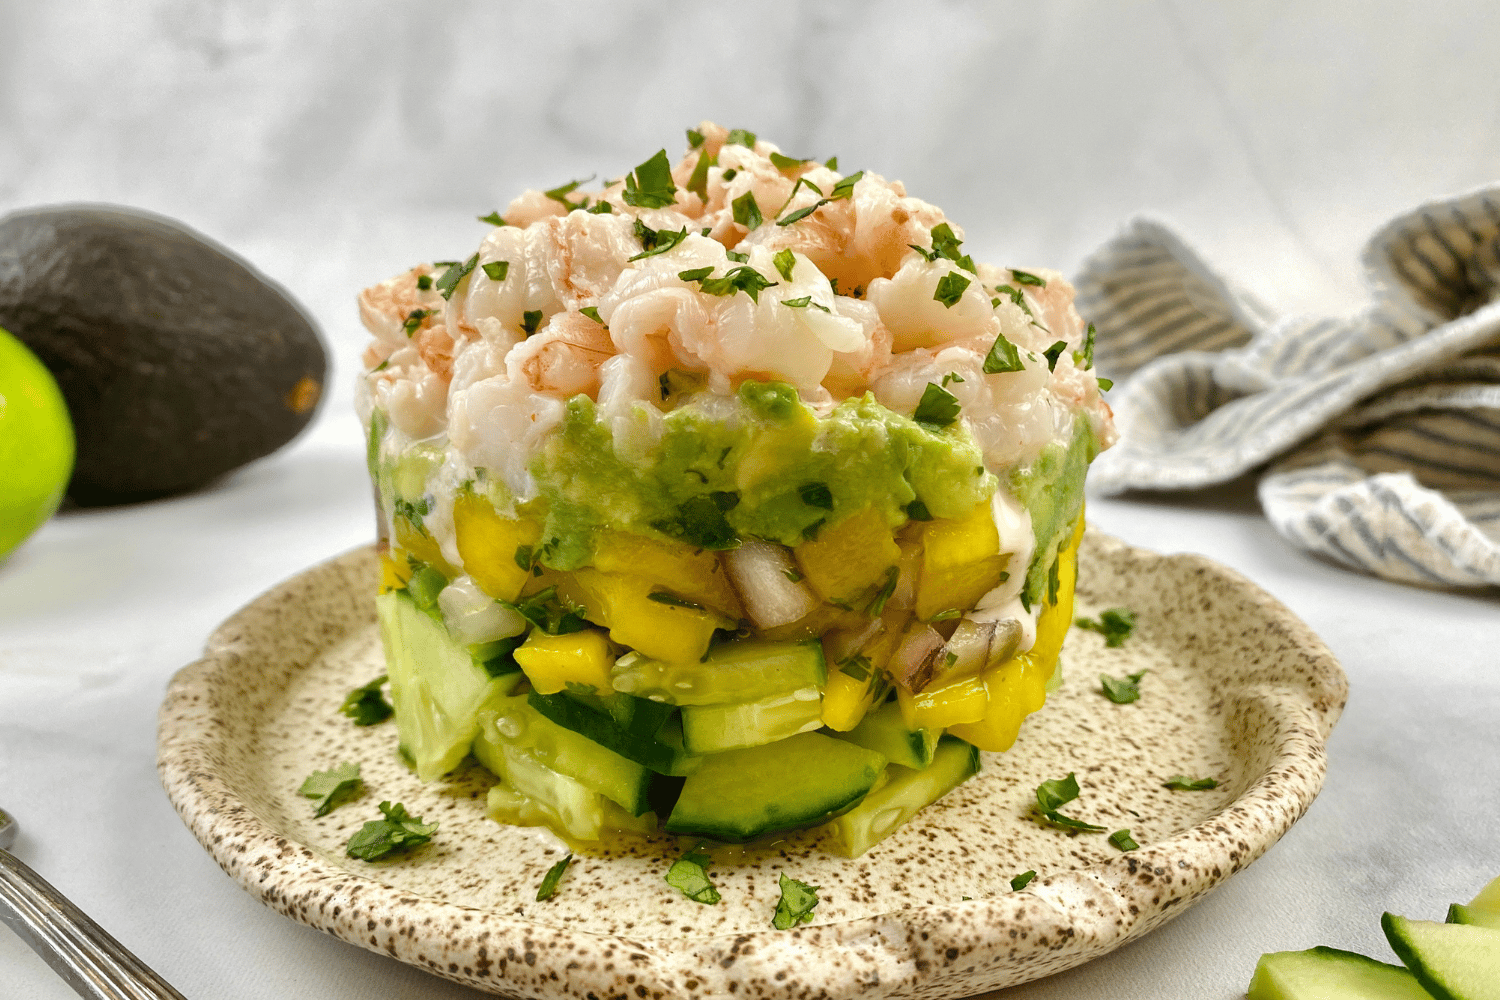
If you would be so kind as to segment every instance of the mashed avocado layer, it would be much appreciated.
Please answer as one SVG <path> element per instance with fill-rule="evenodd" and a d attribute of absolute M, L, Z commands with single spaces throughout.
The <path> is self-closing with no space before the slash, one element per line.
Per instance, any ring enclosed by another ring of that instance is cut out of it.
<path fill-rule="evenodd" d="M 554 540 L 544 560 L 556 569 L 574 569 L 587 563 L 598 528 L 657 533 L 709 549 L 731 548 L 750 535 L 792 546 L 873 506 L 893 528 L 905 521 L 915 500 L 933 517 L 959 517 L 995 492 L 996 478 L 983 470 L 981 450 L 960 424 L 935 429 L 889 410 L 869 395 L 848 399 L 822 418 L 799 400 L 794 388 L 780 383 L 745 382 L 730 406 L 721 397 L 704 405 L 691 398 L 664 416 L 660 440 L 640 456 L 622 457 L 609 428 L 585 395 L 570 400 L 565 420 L 531 463 L 540 494 L 534 516 L 544 516 L 543 538 Z"/>

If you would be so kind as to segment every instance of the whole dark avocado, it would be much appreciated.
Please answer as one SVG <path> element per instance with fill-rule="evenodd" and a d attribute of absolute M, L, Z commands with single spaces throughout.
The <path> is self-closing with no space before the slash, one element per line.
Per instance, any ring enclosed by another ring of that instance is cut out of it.
<path fill-rule="evenodd" d="M 0 218 L 0 323 L 30 348 L 54 375 L 67 402 L 77 436 L 77 459 L 68 494 L 81 505 L 132 502 L 192 490 L 287 443 L 312 419 L 321 396 L 328 362 L 317 328 L 292 297 L 245 262 L 179 222 L 116 206 L 72 205 L 22 210 Z"/>

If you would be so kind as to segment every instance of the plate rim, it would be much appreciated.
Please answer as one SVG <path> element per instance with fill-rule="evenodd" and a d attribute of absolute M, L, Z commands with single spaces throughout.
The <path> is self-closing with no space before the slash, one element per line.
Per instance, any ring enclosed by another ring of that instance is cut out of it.
<path fill-rule="evenodd" d="M 1085 560 L 1160 561 L 1218 578 L 1257 610 L 1309 662 L 1309 691 L 1316 681 L 1321 696 L 1298 700 L 1288 688 L 1263 691 L 1280 725 L 1264 768 L 1223 809 L 1175 836 L 1088 866 L 1040 876 L 1021 891 L 960 902 L 931 904 L 784 931 L 724 932 L 700 936 L 627 936 L 551 924 L 415 894 L 381 881 L 378 868 L 364 874 L 332 864 L 259 818 L 214 765 L 214 749 L 224 745 L 222 730 L 212 724 L 214 678 L 219 670 L 244 666 L 235 638 L 257 619 L 276 612 L 298 588 L 374 572 L 374 546 L 365 544 L 306 568 L 260 594 L 213 630 L 201 658 L 181 668 L 170 681 L 158 717 L 158 772 L 169 799 L 195 837 L 225 872 L 259 901 L 295 920 L 464 985 L 528 996 L 586 995 L 599 979 L 548 978 L 548 949 L 568 940 L 569 970 L 592 970 L 580 957 L 590 957 L 610 975 L 667 990 L 666 995 L 716 995 L 732 981 L 754 980 L 779 993 L 797 986 L 795 975 L 815 953 L 822 964 L 814 984 L 832 996 L 938 996 L 962 982 L 967 995 L 987 989 L 983 973 L 1028 959 L 1036 973 L 997 981 L 1002 987 L 1044 977 L 1099 957 L 1165 922 L 1269 850 L 1310 807 L 1326 776 L 1326 742 L 1347 701 L 1347 677 L 1329 649 L 1292 611 L 1245 576 L 1200 554 L 1158 554 L 1088 529 L 1082 554 Z M 1183 848 L 1220 842 L 1231 863 L 1204 873 L 1177 869 Z M 422 936 L 396 917 L 421 901 L 410 925 L 464 932 L 444 938 L 462 954 L 433 957 L 420 950 Z M 274 855 L 282 867 L 275 879 L 254 864 Z M 323 638 L 321 651 L 353 634 L 350 630 Z M 1020 926 L 1028 930 L 1019 946 L 1004 930 Z M 356 911 L 382 912 L 386 919 L 353 920 Z M 226 837 L 221 827 L 232 818 L 240 835 Z M 1142 885 L 1154 888 L 1154 897 L 1140 906 Z M 1081 921 L 1080 904 L 1098 918 Z M 1253 814 L 1262 828 L 1246 829 Z"/>

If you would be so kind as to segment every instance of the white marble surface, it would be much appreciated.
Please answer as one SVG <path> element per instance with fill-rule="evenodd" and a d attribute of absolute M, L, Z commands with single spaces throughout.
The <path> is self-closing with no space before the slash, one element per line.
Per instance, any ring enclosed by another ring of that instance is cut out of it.
<path fill-rule="evenodd" d="M 155 710 L 167 680 L 223 617 L 288 574 L 370 538 L 372 526 L 349 382 L 362 336 L 351 301 L 357 289 L 422 258 L 457 256 L 483 235 L 474 219 L 522 188 L 629 168 L 702 117 L 752 128 L 788 149 L 899 177 L 964 225 L 975 257 L 1070 268 L 1134 211 L 1167 216 L 1228 272 L 1278 310 L 1345 311 L 1363 301 L 1356 252 L 1375 225 L 1419 200 L 1494 180 L 1500 158 L 1493 80 L 1500 16 L 1492 4 L 1335 3 L 794 3 L 715 7 L 634 2 L 382 4 L 152 0 L 126 6 L 96 0 L 65 5 L 0 2 L 7 53 L 0 71 L 0 210 L 58 201 L 118 201 L 175 216 L 235 248 L 295 293 L 321 321 L 335 361 L 329 400 L 312 431 L 290 448 L 194 496 L 129 508 L 65 512 L 0 567 L 0 802 L 25 824 L 17 852 L 192 997 L 455 997 L 475 995 L 291 923 L 255 903 L 216 868 L 173 813 L 154 776 Z M 1240 996 L 1260 952 L 1326 943 L 1388 957 L 1376 921 L 1384 908 L 1432 918 L 1500 871 L 1493 823 L 1500 808 L 1498 597 L 1430 592 L 1358 577 L 1292 552 L 1261 518 L 1250 487 L 1239 484 L 1204 495 L 1095 500 L 1090 520 L 1139 546 L 1205 553 L 1241 571 L 1302 614 L 1346 665 L 1353 696 L 1333 739 L 1327 789 L 1304 820 L 1267 856 L 1164 929 L 1090 966 L 1005 994 L 1022 999 Z M 0 931 L 0 995 L 17 999 L 73 996 L 10 932 Z"/>

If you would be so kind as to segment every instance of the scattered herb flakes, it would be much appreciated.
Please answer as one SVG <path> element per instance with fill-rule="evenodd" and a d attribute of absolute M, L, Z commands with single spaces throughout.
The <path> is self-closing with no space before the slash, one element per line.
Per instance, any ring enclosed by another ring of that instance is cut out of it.
<path fill-rule="evenodd" d="M 495 226 L 504 226 L 509 225 L 497 211 L 493 211 L 487 215 L 477 217 L 479 221 Z"/>
<path fill-rule="evenodd" d="M 707 182 L 709 169 L 717 164 L 717 156 L 709 154 L 705 151 L 700 151 L 694 170 L 686 186 L 686 190 L 696 194 L 704 201 L 708 200 L 707 189 Z M 703 234 L 707 236 L 707 231 Z"/>
<path fill-rule="evenodd" d="M 381 693 L 381 689 L 388 679 L 387 675 L 381 675 L 364 686 L 353 689 L 346 697 L 340 708 L 340 712 L 353 720 L 357 726 L 370 726 L 381 722 L 393 715 L 393 708 L 385 699 Z"/>
<path fill-rule="evenodd" d="M 1128 704 L 1136 701 L 1140 698 L 1139 681 L 1147 671 L 1143 670 L 1136 673 L 1128 675 L 1122 680 L 1105 674 L 1099 674 L 1103 693 L 1110 701 L 1118 704 Z"/>
<path fill-rule="evenodd" d="M 445 300 L 450 300 L 459 283 L 474 269 L 478 262 L 478 252 L 463 262 L 451 264 L 436 281 L 436 288 Z"/>
<path fill-rule="evenodd" d="M 790 225 L 800 221 L 828 203 L 829 199 L 822 199 L 812 204 L 806 206 L 778 219 L 777 225 L 782 227 Z"/>
<path fill-rule="evenodd" d="M 705 140 L 703 135 L 700 131 L 690 128 L 686 130 L 686 135 L 690 148 L 695 149 L 703 145 Z"/>
<path fill-rule="evenodd" d="M 747 230 L 754 230 L 763 224 L 764 219 L 752 191 L 747 192 L 732 201 L 733 218 L 736 223 L 746 226 Z"/>
<path fill-rule="evenodd" d="M 733 180 L 736 175 L 737 177 L 738 171 L 734 168 L 728 168 L 723 173 L 723 181 L 726 183 Z"/>
<path fill-rule="evenodd" d="M 793 281 L 793 271 L 795 264 L 795 256 L 792 250 L 784 249 L 777 252 L 773 257 L 773 263 L 781 277 L 788 282 Z"/>
<path fill-rule="evenodd" d="M 1053 371 L 1059 359 L 1067 347 L 1066 341 L 1059 340 L 1052 344 L 1044 353 L 1048 363 L 1049 371 Z"/>
<path fill-rule="evenodd" d="M 726 249 L 726 257 L 730 260 L 740 263 L 747 263 L 749 260 L 749 254 Z"/>
<path fill-rule="evenodd" d="M 544 901 L 556 894 L 559 882 L 571 862 L 573 856 L 570 852 L 550 868 L 541 881 L 536 894 L 536 902 Z"/>
<path fill-rule="evenodd" d="M 647 595 L 647 599 L 657 603 L 680 608 L 695 610 L 704 610 L 704 606 L 677 596 L 669 592 L 663 591 L 656 591 Z"/>
<path fill-rule="evenodd" d="M 831 314 L 832 310 L 825 306 L 813 300 L 809 294 L 795 299 L 784 299 L 781 304 L 788 307 L 795 308 L 814 308 L 827 313 Z"/>
<path fill-rule="evenodd" d="M 1108 839 L 1111 844 L 1119 850 L 1124 851 L 1129 851 L 1139 849 L 1139 845 L 1132 837 L 1129 828 L 1118 830 L 1111 834 Z"/>
<path fill-rule="evenodd" d="M 894 593 L 900 574 L 899 566 L 893 566 L 888 569 L 885 581 L 872 599 L 865 613 L 872 618 L 879 617 L 883 612 L 886 604 Z"/>
<path fill-rule="evenodd" d="M 583 307 L 579 310 L 581 314 L 591 319 L 601 325 L 606 325 L 600 315 L 596 306 Z"/>
<path fill-rule="evenodd" d="M 447 584 L 447 578 L 438 570 L 418 561 L 408 560 L 414 569 L 404 588 L 417 606 L 424 610 L 430 609 L 436 604 L 439 593 Z"/>
<path fill-rule="evenodd" d="M 1035 878 L 1037 873 L 1033 870 L 1029 870 L 1017 875 L 1010 880 L 1010 884 L 1013 891 L 1018 891 L 1022 889 L 1030 883 Z"/>
<path fill-rule="evenodd" d="M 741 538 L 723 515 L 739 503 L 739 495 L 733 492 L 716 491 L 704 496 L 692 497 L 683 503 L 674 517 L 653 522 L 651 526 L 669 536 L 699 547 L 714 550 L 724 550 L 738 546 Z"/>
<path fill-rule="evenodd" d="M 372 862 L 396 853 L 404 853 L 429 842 L 438 828 L 438 823 L 424 824 L 420 817 L 410 816 L 403 804 L 384 801 L 378 806 L 385 819 L 366 822 L 350 839 L 345 850 L 348 856 Z"/>
<path fill-rule="evenodd" d="M 931 521 L 933 518 L 925 503 L 919 499 L 915 499 L 907 504 L 905 509 L 908 519 L 915 521 Z"/>
<path fill-rule="evenodd" d="M 829 195 L 828 199 L 832 201 L 852 198 L 854 187 L 864 174 L 862 170 L 843 178 L 836 183 Z"/>
<path fill-rule="evenodd" d="M 1163 786 L 1171 790 L 1194 791 L 1210 790 L 1216 788 L 1219 784 L 1217 780 L 1211 777 L 1193 779 L 1183 775 L 1175 775 L 1164 781 Z"/>
<path fill-rule="evenodd" d="M 543 312 L 540 310 L 528 310 L 523 313 L 522 329 L 527 337 L 535 334 L 540 325 L 543 318 Z"/>
<path fill-rule="evenodd" d="M 779 170 L 785 170 L 798 168 L 808 161 L 807 159 L 800 159 L 783 155 L 779 152 L 774 151 L 770 153 L 769 157 L 774 166 Z"/>
<path fill-rule="evenodd" d="M 956 420 L 961 410 L 961 406 L 955 396 L 937 384 L 929 382 L 913 414 L 913 420 L 934 428 L 946 428 Z"/>
<path fill-rule="evenodd" d="M 614 214 L 614 208 L 612 204 L 601 197 L 593 206 L 589 207 L 585 210 L 589 214 Z"/>
<path fill-rule="evenodd" d="M 416 283 L 417 290 L 426 291 L 431 289 L 433 282 L 431 276 L 426 274 L 417 276 Z"/>
<path fill-rule="evenodd" d="M 567 196 L 573 192 L 582 184 L 592 180 L 593 176 L 580 180 L 575 180 L 543 192 L 544 196 L 551 200 L 557 201 L 567 207 L 570 211 L 576 209 L 585 207 L 588 203 L 588 198 L 585 196 L 582 202 L 573 202 Z"/>
<path fill-rule="evenodd" d="M 829 488 L 824 482 L 809 482 L 798 487 L 798 493 L 803 503 L 808 506 L 831 511 L 834 507 L 833 497 Z"/>
<path fill-rule="evenodd" d="M 360 764 L 345 762 L 328 771 L 313 771 L 300 786 L 299 795 L 319 800 L 315 806 L 314 818 L 320 818 L 338 806 L 354 798 L 361 789 Z"/>
<path fill-rule="evenodd" d="M 1102 832 L 1105 828 L 1064 816 L 1057 810 L 1062 806 L 1078 798 L 1079 788 L 1074 773 L 1070 772 L 1064 779 L 1055 779 L 1044 782 L 1036 788 L 1037 811 L 1043 821 L 1056 828 L 1086 832 Z"/>
<path fill-rule="evenodd" d="M 1075 364 L 1085 370 L 1093 368 L 1093 356 L 1096 339 L 1096 330 L 1094 324 L 1090 323 L 1087 327 L 1085 338 L 1082 348 L 1078 351 L 1074 352 Z"/>
<path fill-rule="evenodd" d="M 1046 287 L 1047 283 L 1044 279 L 1025 271 L 1012 268 L 1010 270 L 1015 281 L 1019 284 L 1040 287 Z"/>
<path fill-rule="evenodd" d="M 782 570 L 783 575 L 791 582 L 796 583 L 801 582 L 804 578 L 802 573 L 793 568 Z"/>
<path fill-rule="evenodd" d="M 433 313 L 433 310 L 419 308 L 411 311 L 403 321 L 403 330 L 408 338 L 412 337 L 421 326 L 424 320 Z"/>
<path fill-rule="evenodd" d="M 840 672 L 859 681 L 867 681 L 871 675 L 873 669 L 873 665 L 869 658 L 860 654 L 856 654 L 839 663 L 838 668 Z"/>
<path fill-rule="evenodd" d="M 743 129 L 734 129 L 729 131 L 725 141 L 725 145 L 741 145 L 753 149 L 757 142 L 757 135 L 753 132 Z"/>
<path fill-rule="evenodd" d="M 684 281 L 691 282 L 698 282 L 710 276 L 714 270 L 714 266 L 707 266 L 699 268 L 685 270 L 678 272 L 678 278 Z"/>
<path fill-rule="evenodd" d="M 552 635 L 570 634 L 581 630 L 586 627 L 584 615 L 587 609 L 572 604 L 559 596 L 555 585 L 544 589 L 518 602 L 498 601 L 504 606 L 512 609 L 543 632 Z"/>
<path fill-rule="evenodd" d="M 779 882 L 781 893 L 773 919 L 773 926 L 779 930 L 788 930 L 800 923 L 810 923 L 813 919 L 813 910 L 819 902 L 817 892 L 822 887 L 809 885 L 788 877 L 784 872 L 779 875 Z"/>
<path fill-rule="evenodd" d="M 480 267 L 488 279 L 497 282 L 504 281 L 507 277 L 509 266 L 509 261 L 494 261 L 485 263 Z"/>
<path fill-rule="evenodd" d="M 705 872 L 712 859 L 708 854 L 702 851 L 703 844 L 699 844 L 696 848 L 686 853 L 670 867 L 665 876 L 667 883 L 695 902 L 708 905 L 715 904 L 721 900 L 720 894 Z"/>
<path fill-rule="evenodd" d="M 970 279 L 954 271 L 949 271 L 937 282 L 933 299 L 942 303 L 945 307 L 950 308 L 958 302 L 970 283 Z"/>
<path fill-rule="evenodd" d="M 1061 558 L 1053 560 L 1049 568 L 1047 584 L 1046 598 L 1049 605 L 1056 606 L 1060 590 L 1060 578 L 1058 566 Z"/>
<path fill-rule="evenodd" d="M 686 227 L 678 231 L 652 230 L 637 219 L 634 229 L 635 234 L 642 242 L 643 252 L 628 259 L 630 262 L 666 253 L 673 249 L 689 235 Z"/>
<path fill-rule="evenodd" d="M 521 544 L 516 547 L 513 557 L 516 566 L 529 574 L 535 565 L 537 557 L 530 545 Z"/>
<path fill-rule="evenodd" d="M 754 268 L 748 265 L 739 265 L 727 271 L 725 275 L 713 278 L 703 277 L 700 281 L 700 290 L 705 293 L 720 296 L 728 296 L 740 291 L 744 292 L 757 304 L 759 291 L 775 286 L 779 283 L 769 281 Z"/>
<path fill-rule="evenodd" d="M 677 189 L 672 181 L 670 163 L 663 148 L 625 177 L 625 187 L 622 197 L 627 205 L 644 208 L 665 208 L 674 204 Z"/>
<path fill-rule="evenodd" d="M 1137 615 L 1128 608 L 1120 607 L 1103 611 L 1097 620 L 1084 617 L 1077 618 L 1074 623 L 1077 627 L 1099 633 L 1103 636 L 1107 647 L 1112 648 L 1119 648 L 1132 632 L 1137 622 Z"/>
<path fill-rule="evenodd" d="M 834 171 L 838 170 L 838 156 L 832 156 L 823 165 L 828 169 Z"/>
<path fill-rule="evenodd" d="M 940 259 L 951 260 L 961 268 L 977 275 L 977 270 L 971 257 L 960 253 L 961 241 L 956 237 L 948 223 L 944 222 L 933 228 L 930 232 L 932 247 L 928 249 L 912 244 L 907 244 L 911 249 L 917 252 L 930 262 Z"/>
<path fill-rule="evenodd" d="M 934 623 L 956 619 L 962 617 L 962 610 L 955 608 L 951 608 L 939 612 L 926 621 L 930 623 Z"/>
<path fill-rule="evenodd" d="M 1111 390 L 1114 384 L 1113 380 L 1099 376 L 1096 381 L 1101 392 Z"/>

